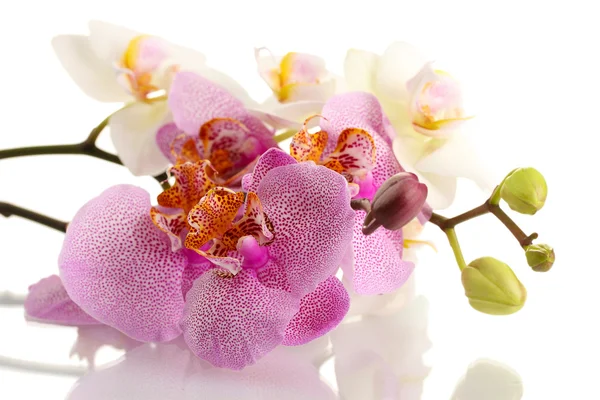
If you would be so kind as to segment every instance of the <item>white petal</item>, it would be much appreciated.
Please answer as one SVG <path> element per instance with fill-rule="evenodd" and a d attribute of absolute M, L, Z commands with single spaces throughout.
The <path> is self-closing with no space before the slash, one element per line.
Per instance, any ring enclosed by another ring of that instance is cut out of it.
<path fill-rule="evenodd" d="M 132 99 L 130 95 L 118 84 L 116 73 L 112 67 L 98 58 L 90 48 L 90 44 L 86 36 L 78 35 L 60 35 L 52 38 L 52 45 L 56 55 L 62 65 L 73 80 L 85 94 L 99 101 L 108 102 L 125 102 Z"/>
<path fill-rule="evenodd" d="M 136 176 L 155 175 L 164 171 L 169 163 L 160 150 L 156 142 L 156 133 L 161 126 L 168 121 L 169 114 L 166 101 L 162 101 L 151 104 L 137 102 L 115 113 L 110 119 L 109 124 L 112 140 L 118 155 L 125 166 Z"/>
<path fill-rule="evenodd" d="M 175 43 L 166 42 L 168 48 L 169 58 L 174 60 L 175 63 L 179 65 L 183 69 L 191 69 L 193 70 L 204 66 L 206 62 L 206 58 L 205 55 L 193 49 L 192 49 L 174 44 Z"/>
<path fill-rule="evenodd" d="M 427 60 L 418 49 L 404 42 L 395 42 L 388 47 L 382 56 L 379 63 L 375 83 L 377 92 L 397 101 L 407 101 L 408 93 L 406 87 L 407 81 L 417 74 Z"/>
<path fill-rule="evenodd" d="M 378 66 L 379 61 L 381 57 L 374 53 L 368 51 L 353 49 L 349 49 L 344 62 L 344 71 L 347 84 L 349 90 L 364 91 L 374 93 L 374 81 Z"/>
<path fill-rule="evenodd" d="M 269 86 L 273 90 L 279 90 L 280 85 L 279 78 L 279 65 L 280 59 L 277 59 L 267 48 L 264 47 L 260 48 L 255 48 L 255 56 L 258 72 L 261 77 Z"/>
<path fill-rule="evenodd" d="M 332 77 L 330 77 L 317 84 L 296 84 L 292 86 L 285 101 L 286 103 L 304 101 L 319 101 L 324 102 L 326 101 L 335 94 L 336 86 L 336 80 Z"/>
<path fill-rule="evenodd" d="M 458 384 L 452 396 L 452 400 L 478 400 L 484 398 L 490 400 L 521 400 L 524 390 L 521 376 L 510 367 L 493 360 L 479 359 L 470 365 L 465 375 Z"/>
<path fill-rule="evenodd" d="M 485 191 L 491 191 L 496 183 L 500 183 L 495 180 L 497 175 L 493 169 L 484 159 L 469 137 L 464 134 L 458 132 L 450 137 L 446 143 L 436 151 L 424 157 L 415 164 L 415 168 L 421 172 L 430 173 L 446 177 L 463 177 L 472 180 Z"/>
<path fill-rule="evenodd" d="M 393 145 L 394 154 L 404 169 L 417 175 L 420 181 L 428 186 L 428 194 L 427 201 L 434 210 L 444 209 L 451 205 L 455 197 L 457 181 L 456 177 L 439 175 L 434 173 L 424 171 L 416 166 L 420 161 L 426 145 L 423 137 L 413 136 L 399 136 L 394 140 Z"/>
<path fill-rule="evenodd" d="M 141 33 L 116 25 L 101 21 L 93 20 L 89 22 L 89 39 L 92 50 L 96 55 L 99 58 L 109 65 L 111 65 L 116 61 L 120 60 L 126 50 L 129 43 L 132 39 Z"/>
<path fill-rule="evenodd" d="M 259 108 L 249 109 L 249 112 L 270 126 L 277 130 L 282 129 L 291 129 L 300 130 L 304 122 L 307 118 L 316 114 L 320 114 L 325 103 L 318 101 L 305 101 L 281 104 L 275 101 L 267 101 Z"/>

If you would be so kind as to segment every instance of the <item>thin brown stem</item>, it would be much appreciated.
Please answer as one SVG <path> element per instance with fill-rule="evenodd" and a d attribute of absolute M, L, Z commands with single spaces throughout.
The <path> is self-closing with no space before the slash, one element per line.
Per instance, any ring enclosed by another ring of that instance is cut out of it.
<path fill-rule="evenodd" d="M 68 223 L 63 221 L 52 218 L 27 209 L 22 208 L 5 202 L 0 202 L 0 214 L 7 218 L 12 216 L 16 216 L 36 222 L 64 233 L 66 231 Z"/>
<path fill-rule="evenodd" d="M 517 240 L 522 248 L 532 244 L 533 240 L 534 240 L 539 236 L 535 232 L 528 236 L 498 205 L 490 205 L 489 211 L 500 220 L 513 235 Z"/>

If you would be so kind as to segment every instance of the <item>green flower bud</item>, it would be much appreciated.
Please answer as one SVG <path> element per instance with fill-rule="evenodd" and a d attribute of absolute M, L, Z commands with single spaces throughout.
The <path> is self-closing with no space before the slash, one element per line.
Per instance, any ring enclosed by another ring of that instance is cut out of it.
<path fill-rule="evenodd" d="M 525 288 L 508 265 L 492 257 L 482 257 L 471 262 L 467 267 L 462 270 L 462 283 L 471 306 L 475 309 L 486 314 L 497 315 L 506 315 L 514 313 L 520 310 L 526 301 L 527 293 Z"/>
<path fill-rule="evenodd" d="M 547 195 L 547 184 L 542 174 L 534 168 L 519 168 L 511 172 L 505 179 L 501 191 L 501 196 L 507 203 L 511 209 L 520 213 L 532 215 L 542 208 L 545 202 Z"/>
<path fill-rule="evenodd" d="M 555 254 L 553 248 L 546 244 L 534 244 L 526 247 L 525 252 L 528 264 L 534 271 L 541 272 L 545 272 L 549 270 L 552 266 L 555 260 Z"/>

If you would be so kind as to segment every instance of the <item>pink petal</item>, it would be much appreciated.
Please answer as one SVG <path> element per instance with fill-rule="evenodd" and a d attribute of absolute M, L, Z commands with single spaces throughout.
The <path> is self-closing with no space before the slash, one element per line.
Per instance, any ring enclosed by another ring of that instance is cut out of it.
<path fill-rule="evenodd" d="M 201 125 L 215 118 L 233 118 L 244 124 L 249 130 L 266 148 L 276 146 L 272 138 L 274 133 L 267 129 L 262 122 L 247 111 L 241 101 L 236 98 L 222 87 L 192 72 L 184 72 L 177 73 L 174 79 L 169 94 L 169 105 L 173 115 L 174 121 L 179 128 L 191 135 L 198 135 Z"/>
<path fill-rule="evenodd" d="M 82 207 L 69 225 L 59 260 L 61 277 L 67 293 L 83 310 L 101 322 L 113 327 L 139 341 L 168 341 L 178 336 L 181 332 L 178 324 L 183 311 L 182 276 L 187 260 L 183 253 L 172 253 L 168 236 L 154 226 L 150 217 L 150 201 L 148 193 L 142 189 L 129 185 L 113 186 Z"/>
<path fill-rule="evenodd" d="M 292 346 L 301 345 L 313 340 L 327 333 L 338 325 L 344 317 L 348 311 L 350 303 L 350 298 L 342 283 L 334 276 L 331 277 L 319 284 L 315 290 L 302 298 L 300 304 L 300 309 L 290 322 L 285 332 L 284 345 Z"/>
<path fill-rule="evenodd" d="M 242 186 L 245 191 L 249 191 L 256 192 L 258 188 L 259 183 L 270 170 L 285 165 L 296 164 L 296 160 L 288 154 L 277 148 L 273 148 L 266 151 L 260 158 L 254 169 L 253 173 L 245 175 L 242 182 Z"/>
<path fill-rule="evenodd" d="M 213 264 L 193 251 L 189 251 L 189 253 L 194 253 L 189 256 L 194 257 L 202 258 L 203 262 L 195 263 L 191 263 L 187 266 L 183 272 L 182 281 L 182 291 L 184 298 L 192 287 L 195 280 L 199 278 L 203 274 L 210 269 L 215 267 Z"/>
<path fill-rule="evenodd" d="M 414 263 L 402 260 L 403 246 L 402 230 L 392 231 L 381 228 L 370 235 L 364 235 L 361 230 L 365 216 L 365 211 L 357 211 L 354 227 L 354 237 L 353 241 L 354 255 L 354 266 L 348 265 L 343 266 L 346 278 L 353 282 L 353 288 L 358 294 L 367 295 L 375 295 L 393 292 L 405 283 L 414 269 Z"/>
<path fill-rule="evenodd" d="M 251 272 L 244 270 L 233 277 L 224 277 L 215 271 L 207 272 L 197 279 L 188 294 L 183 318 L 181 324 L 186 342 L 194 354 L 216 366 L 239 370 L 254 363 L 276 347 L 283 339 L 285 329 L 292 317 L 298 311 L 299 302 L 295 297 L 283 291 L 264 287 Z"/>
<path fill-rule="evenodd" d="M 350 207 L 350 197 L 346 180 L 340 175 L 322 166 L 318 166 L 310 162 L 305 162 L 277 167 L 268 172 L 260 182 L 257 191 L 265 212 L 273 225 L 275 239 L 268 249 L 272 264 L 259 272 L 259 278 L 264 284 L 289 291 L 300 296 L 310 293 L 323 281 L 335 273 L 343 256 L 351 243 L 354 212 Z"/>
<path fill-rule="evenodd" d="M 171 145 L 175 139 L 177 137 L 185 133 L 172 122 L 164 125 L 158 130 L 156 137 L 156 141 L 159 148 L 163 154 L 171 163 L 175 164 L 176 160 L 175 156 L 171 150 Z"/>
<path fill-rule="evenodd" d="M 355 92 L 333 96 L 325 105 L 322 112 L 323 118 L 320 125 L 329 135 L 329 141 L 324 154 L 328 154 L 335 150 L 338 137 L 342 131 L 348 128 L 360 128 L 369 132 L 375 141 L 376 153 L 376 164 L 372 172 L 375 186 L 379 187 L 389 177 L 403 171 L 395 156 L 389 144 L 389 122 L 383 113 L 381 106 L 376 98 L 371 94 L 360 92 Z"/>
<path fill-rule="evenodd" d="M 85 325 L 96 325 L 101 323 L 86 313 L 76 304 L 71 299 L 67 293 L 60 279 L 57 275 L 52 275 L 41 280 L 37 283 L 29 287 L 29 293 L 25 301 L 24 305 L 27 318 L 55 324 L 80 326 Z"/>

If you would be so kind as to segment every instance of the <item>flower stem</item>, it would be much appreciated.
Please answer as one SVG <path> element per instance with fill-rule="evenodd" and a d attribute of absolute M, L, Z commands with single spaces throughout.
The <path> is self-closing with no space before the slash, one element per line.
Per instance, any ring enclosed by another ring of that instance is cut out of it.
<path fill-rule="evenodd" d="M 533 240 L 537 238 L 538 234 L 534 232 L 530 235 L 528 235 L 523 231 L 519 227 L 498 205 L 490 205 L 490 212 L 500 220 L 513 235 L 517 240 L 522 248 L 532 244 Z"/>
<path fill-rule="evenodd" d="M 91 131 L 87 138 L 83 142 L 74 144 L 26 147 L 0 150 L 0 160 L 17 157 L 43 155 L 85 155 L 104 160 L 119 165 L 124 165 L 118 156 L 99 149 L 96 145 L 97 138 L 107 125 L 111 117 L 115 113 L 112 113 Z M 166 172 L 153 177 L 163 188 L 168 187 L 168 182 L 164 182 L 168 179 Z"/>
<path fill-rule="evenodd" d="M 52 218 L 8 203 L 0 202 L 0 214 L 7 218 L 11 216 L 17 216 L 36 222 L 64 233 L 66 231 L 68 223 L 63 221 Z"/>
<path fill-rule="evenodd" d="M 459 242 L 454 229 L 453 228 L 449 228 L 444 231 L 455 256 L 456 261 L 461 271 L 467 267 L 464 257 L 461 250 Z"/>

